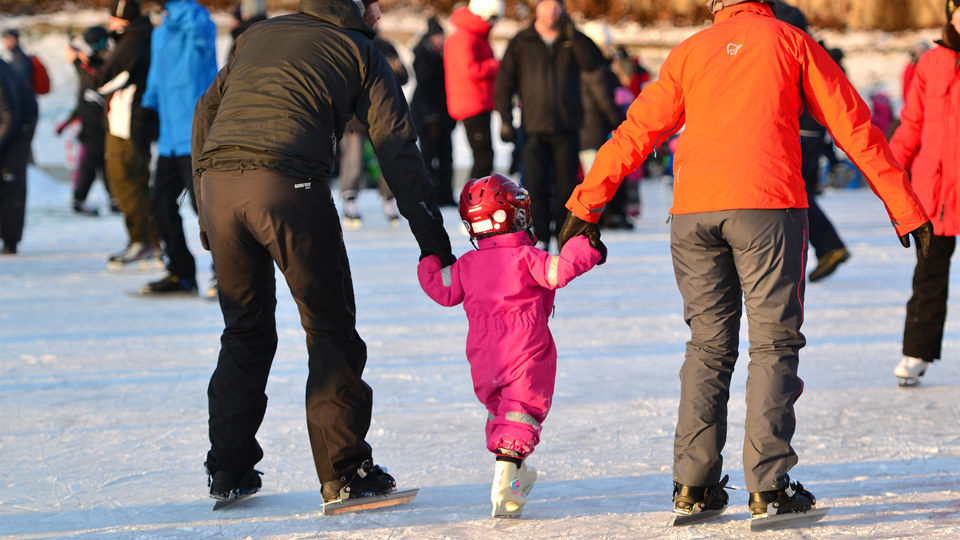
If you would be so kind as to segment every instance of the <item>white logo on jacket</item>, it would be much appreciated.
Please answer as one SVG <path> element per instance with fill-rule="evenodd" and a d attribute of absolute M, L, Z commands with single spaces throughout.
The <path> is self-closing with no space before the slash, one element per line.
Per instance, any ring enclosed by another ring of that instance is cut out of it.
<path fill-rule="evenodd" d="M 304 182 L 302 183 L 298 183 L 294 184 L 294 188 L 297 189 L 304 189 L 308 190 L 311 189 L 311 182 Z"/>
<path fill-rule="evenodd" d="M 742 44 L 738 44 L 730 43 L 727 45 L 727 49 L 726 51 L 729 55 L 734 56 L 736 56 L 739 50 L 742 46 Z"/>

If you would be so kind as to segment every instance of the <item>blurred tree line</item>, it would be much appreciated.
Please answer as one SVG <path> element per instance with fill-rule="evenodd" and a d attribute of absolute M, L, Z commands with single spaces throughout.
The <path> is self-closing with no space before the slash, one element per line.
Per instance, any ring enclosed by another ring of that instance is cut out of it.
<path fill-rule="evenodd" d="M 805 11 L 812 26 L 840 29 L 873 29 L 895 31 L 942 26 L 945 22 L 944 0 L 790 0 L 793 4 Z M 644 24 L 659 22 L 681 25 L 699 24 L 712 18 L 705 6 L 705 0 L 564 0 L 567 10 L 588 19 L 602 19 L 612 24 L 618 21 L 634 21 Z M 108 8 L 113 0 L 0 0 L 0 14 L 26 15 L 95 8 Z M 466 0 L 380 0 L 384 9 L 402 9 L 446 16 L 455 8 L 466 3 Z M 531 12 L 530 8 L 537 0 L 506 0 L 507 18 L 526 19 Z M 267 0 L 268 10 L 279 12 L 295 11 L 299 0 Z M 197 0 L 213 11 L 231 10 L 239 0 Z"/>

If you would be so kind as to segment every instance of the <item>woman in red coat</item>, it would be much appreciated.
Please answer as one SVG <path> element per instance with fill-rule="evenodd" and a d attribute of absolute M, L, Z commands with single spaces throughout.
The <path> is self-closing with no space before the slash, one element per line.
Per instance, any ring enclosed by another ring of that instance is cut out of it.
<path fill-rule="evenodd" d="M 907 304 L 903 343 L 903 359 L 894 371 L 902 386 L 916 385 L 930 363 L 940 358 L 947 306 L 950 260 L 956 245 L 956 236 L 960 231 L 960 206 L 958 186 L 960 179 L 960 72 L 955 68 L 960 60 L 960 0 L 947 0 L 946 5 L 947 23 L 935 47 L 923 54 L 918 61 L 904 108 L 901 112 L 901 124 L 889 143 L 894 154 L 910 175 L 913 188 L 932 221 L 934 233 L 928 257 L 918 257 L 913 278 L 913 294 Z"/>

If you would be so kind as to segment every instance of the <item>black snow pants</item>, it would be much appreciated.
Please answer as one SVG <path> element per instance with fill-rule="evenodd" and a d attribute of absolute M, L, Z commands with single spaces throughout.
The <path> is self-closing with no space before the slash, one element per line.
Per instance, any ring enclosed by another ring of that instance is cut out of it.
<path fill-rule="evenodd" d="M 264 455 L 255 437 L 266 410 L 265 386 L 278 343 L 275 315 L 276 287 L 274 264 L 280 269 L 296 302 L 306 337 L 309 370 L 306 392 L 306 412 L 308 431 L 319 481 L 334 480 L 371 456 L 371 448 L 365 440 L 371 422 L 372 389 L 360 378 L 366 362 L 366 345 L 356 331 L 355 302 L 350 269 L 337 213 L 326 178 L 295 178 L 265 170 L 225 171 L 205 171 L 201 180 L 201 211 L 218 276 L 219 300 L 225 323 L 218 364 L 208 386 L 210 451 L 207 458 L 210 469 L 240 474 L 252 468 Z"/>

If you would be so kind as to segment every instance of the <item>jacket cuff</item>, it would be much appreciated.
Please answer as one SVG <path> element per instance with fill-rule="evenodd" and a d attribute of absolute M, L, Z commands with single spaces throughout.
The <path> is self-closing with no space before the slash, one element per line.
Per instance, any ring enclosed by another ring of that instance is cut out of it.
<path fill-rule="evenodd" d="M 595 224 L 598 223 L 605 207 L 591 209 L 582 203 L 579 197 L 581 192 L 579 186 L 565 205 L 568 210 L 579 218 L 587 222 Z"/>

